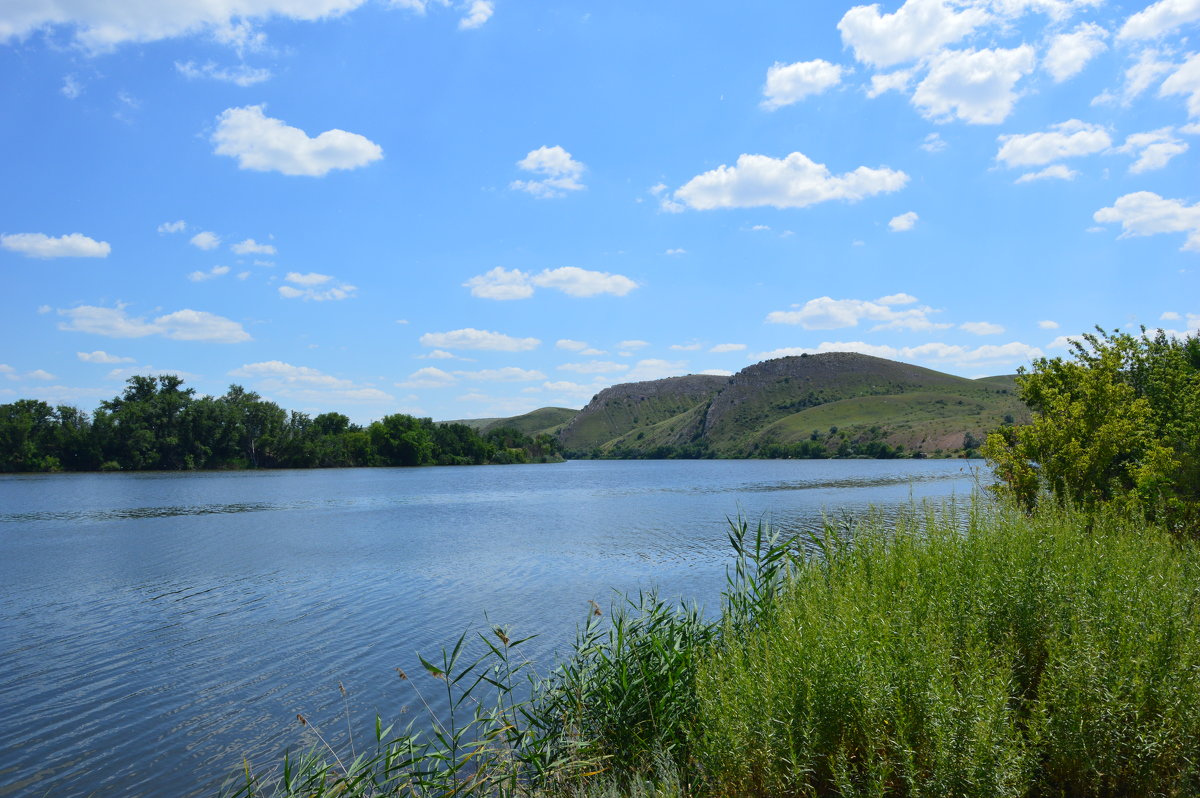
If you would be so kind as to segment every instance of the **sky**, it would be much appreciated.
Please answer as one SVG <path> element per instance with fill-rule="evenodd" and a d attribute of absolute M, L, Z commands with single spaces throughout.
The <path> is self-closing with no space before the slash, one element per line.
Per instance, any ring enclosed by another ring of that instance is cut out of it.
<path fill-rule="evenodd" d="M 0 4 L 0 403 L 28 397 L 90 409 L 120 393 L 129 375 L 176 373 L 200 394 L 218 395 L 237 383 L 293 411 L 345 413 L 360 424 L 398 411 L 441 420 L 514 415 L 544 406 L 580 407 L 608 385 L 692 373 L 729 374 L 769 357 L 830 351 L 859 351 L 969 377 L 1009 373 L 1041 356 L 1067 355 L 1066 340 L 1095 328 L 1163 328 L 1180 335 L 1200 329 L 1200 0 L 1123 4 L 1094 0 L 912 0 L 874 4 L 748 0 L 739 3 L 417 0 L 20 0 Z"/>

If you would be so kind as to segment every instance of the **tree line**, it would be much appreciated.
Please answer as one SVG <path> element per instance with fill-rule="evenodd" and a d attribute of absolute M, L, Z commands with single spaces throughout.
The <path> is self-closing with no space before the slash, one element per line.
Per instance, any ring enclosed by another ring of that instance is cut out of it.
<path fill-rule="evenodd" d="M 235 384 L 222 396 L 198 396 L 176 375 L 130 377 L 122 394 L 104 402 L 90 415 L 75 407 L 28 399 L 0 405 L 0 472 L 230 469 L 505 464 L 562 460 L 558 440 L 547 434 L 531 436 L 512 428 L 495 429 L 482 434 L 465 424 L 438 424 L 429 419 L 394 413 L 362 427 L 336 411 L 314 416 L 285 409 Z"/>

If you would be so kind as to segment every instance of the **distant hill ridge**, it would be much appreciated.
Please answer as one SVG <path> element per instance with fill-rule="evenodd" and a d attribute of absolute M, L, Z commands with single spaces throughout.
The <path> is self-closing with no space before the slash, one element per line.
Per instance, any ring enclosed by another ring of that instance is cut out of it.
<path fill-rule="evenodd" d="M 510 419 L 487 419 L 481 430 L 514 425 L 528 433 L 554 432 L 572 456 L 617 457 L 700 457 L 947 456 L 971 452 L 991 429 L 1028 419 L 1028 412 L 1017 396 L 1013 376 L 968 379 L 909 364 L 856 353 L 839 352 L 778 358 L 754 364 L 731 376 L 692 375 L 611 386 L 599 392 L 580 412 L 548 407 Z"/>

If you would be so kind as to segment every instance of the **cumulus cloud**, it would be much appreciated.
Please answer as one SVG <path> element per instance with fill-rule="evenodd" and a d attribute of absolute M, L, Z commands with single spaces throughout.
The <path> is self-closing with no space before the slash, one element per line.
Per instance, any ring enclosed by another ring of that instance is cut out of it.
<path fill-rule="evenodd" d="M 772 110 L 798 102 L 808 96 L 819 94 L 840 83 L 845 69 L 822 59 L 788 64 L 776 63 L 768 69 L 766 82 L 763 89 L 764 99 L 761 105 L 767 109 Z"/>
<path fill-rule="evenodd" d="M 277 251 L 273 245 L 267 244 L 259 244 L 252 237 L 230 246 L 233 252 L 240 255 L 255 254 L 274 255 Z"/>
<path fill-rule="evenodd" d="M 278 291 L 281 296 L 288 299 L 302 299 L 306 301 L 336 301 L 352 298 L 357 290 L 356 286 L 344 283 L 336 282 L 332 276 L 318 273 L 306 273 L 288 272 L 284 279 L 293 285 L 283 285 L 278 287 Z"/>
<path fill-rule="evenodd" d="M 444 387 L 455 384 L 457 380 L 453 375 L 441 369 L 434 367 L 425 367 L 413 372 L 405 381 L 396 383 L 397 387 L 418 388 L 431 388 Z"/>
<path fill-rule="evenodd" d="M 686 374 L 687 361 L 670 361 L 662 359 L 645 359 L 637 362 L 633 368 L 622 378 L 631 382 L 654 380 Z"/>
<path fill-rule="evenodd" d="M 1070 33 L 1060 34 L 1053 37 L 1048 50 L 1043 59 L 1043 65 L 1058 84 L 1080 73 L 1090 60 L 1108 48 L 1105 42 L 1108 32 L 1095 23 L 1083 23 Z"/>
<path fill-rule="evenodd" d="M 301 129 L 289 126 L 281 120 L 264 116 L 264 105 L 260 105 L 226 109 L 218 116 L 216 129 L 212 137 L 216 154 L 236 158 L 241 169 L 260 171 L 276 171 L 286 175 L 320 177 L 332 170 L 347 170 L 362 167 L 383 157 L 382 147 L 361 135 L 334 128 L 311 138 Z"/>
<path fill-rule="evenodd" d="M 483 26 L 491 17 L 494 12 L 494 3 L 490 0 L 473 0 L 470 5 L 465 15 L 461 18 L 458 26 L 460 30 L 476 29 Z"/>
<path fill-rule="evenodd" d="M 202 282 L 220 276 L 227 274 L 231 269 L 227 266 L 219 265 L 213 267 L 210 271 L 206 272 L 197 270 L 192 272 L 187 276 L 189 280 L 195 282 Z"/>
<path fill-rule="evenodd" d="M 242 87 L 246 87 L 266 81 L 272 77 L 271 70 L 263 68 L 253 68 L 243 64 L 232 67 L 219 67 L 212 60 L 200 65 L 193 61 L 182 62 L 176 61 L 174 66 L 178 72 L 190 80 L 199 79 L 210 79 L 234 84 Z"/>
<path fill-rule="evenodd" d="M 989 335 L 1002 334 L 1006 329 L 1002 326 L 997 324 L 986 322 L 966 322 L 959 325 L 959 328 L 967 332 L 977 335 Z"/>
<path fill-rule="evenodd" d="M 870 301 L 851 299 L 836 300 L 827 296 L 810 300 L 802 305 L 793 305 L 794 310 L 770 312 L 765 319 L 769 323 L 796 325 L 812 330 L 836 329 L 856 326 L 863 320 L 878 322 L 871 330 L 892 329 L 927 330 L 948 328 L 953 325 L 933 322 L 927 317 L 936 311 L 928 305 L 899 310 L 893 306 L 915 303 L 915 298 L 905 294 L 901 294 Z"/>
<path fill-rule="evenodd" d="M 114 355 L 101 350 L 96 350 L 90 353 L 84 352 L 77 352 L 77 356 L 80 361 L 101 364 L 113 364 L 129 362 L 134 362 L 134 358 Z"/>
<path fill-rule="evenodd" d="M 173 222 L 168 222 L 158 225 L 157 230 L 158 233 L 178 233 L 184 231 L 186 227 L 186 223 L 182 220 L 178 220 Z"/>
<path fill-rule="evenodd" d="M 525 299 L 533 295 L 535 287 L 556 289 L 574 297 L 587 297 L 603 294 L 624 296 L 637 287 L 637 283 L 624 275 L 588 270 L 577 267 L 562 267 L 555 269 L 546 269 L 537 274 L 530 274 L 516 269 L 506 270 L 501 267 L 496 267 L 482 275 L 471 278 L 462 285 L 471 289 L 472 296 L 497 300 Z"/>
<path fill-rule="evenodd" d="M 57 237 L 53 237 L 40 233 L 0 234 L 0 247 L 30 257 L 44 259 L 71 257 L 103 258 L 109 255 L 112 248 L 108 242 L 98 241 L 79 233 L 74 233 Z"/>
<path fill-rule="evenodd" d="M 1083 122 L 1076 118 L 1051 126 L 1049 131 L 1026 134 L 999 136 L 997 140 L 1001 143 L 996 159 L 1008 166 L 1030 166 L 1046 164 L 1063 158 L 1084 156 L 1102 152 L 1112 145 L 1111 137 L 1102 126 Z"/>
<path fill-rule="evenodd" d="M 569 339 L 559 339 L 556 343 L 557 348 L 569 351 L 581 351 L 589 348 L 589 346 L 586 342 Z"/>
<path fill-rule="evenodd" d="M 1167 127 L 1143 133 L 1131 134 L 1117 151 L 1135 156 L 1137 160 L 1130 166 L 1129 173 L 1136 174 L 1162 168 L 1174 157 L 1187 151 L 1189 147 L 1187 143 L 1173 136 L 1173 127 Z"/>
<path fill-rule="evenodd" d="M 418 339 L 423 346 L 449 350 L 454 349 L 501 351 L 513 352 L 528 351 L 536 348 L 542 342 L 535 338 L 517 338 L 500 333 L 470 328 L 465 328 L 447 332 L 425 333 Z"/>
<path fill-rule="evenodd" d="M 1118 33 L 1118 38 L 1124 40 L 1134 40 L 1158 38 L 1186 24 L 1200 20 L 1200 3 L 1195 0 L 1161 0 L 1132 15 L 1125 21 Z"/>
<path fill-rule="evenodd" d="M 129 317 L 122 305 L 112 308 L 85 305 L 67 309 L 59 309 L 57 313 L 68 320 L 57 325 L 60 330 L 81 332 L 117 338 L 136 338 L 156 335 L 175 340 L 201 341 L 215 343 L 238 343 L 252 339 L 239 323 L 212 313 L 186 309 L 163 315 L 146 322 L 144 317 Z"/>
<path fill-rule="evenodd" d="M 305 401 L 342 401 L 385 402 L 392 401 L 393 397 L 385 392 L 368 385 L 361 385 L 349 380 L 328 375 L 314 368 L 294 365 L 278 360 L 246 364 L 227 373 L 231 376 L 254 380 L 256 388 L 264 392 Z"/>
<path fill-rule="evenodd" d="M 1079 173 L 1061 164 L 1055 164 L 1038 171 L 1026 173 L 1017 178 L 1014 182 L 1018 184 L 1032 182 L 1047 179 L 1073 180 Z"/>
<path fill-rule="evenodd" d="M 927 135 L 922 142 L 921 148 L 927 152 L 932 153 L 937 153 L 946 149 L 948 145 L 940 136 L 936 131 Z"/>
<path fill-rule="evenodd" d="M 919 218 L 917 213 L 910 211 L 903 214 L 893 217 L 888 224 L 890 231 L 897 232 L 911 230 Z"/>
<path fill-rule="evenodd" d="M 747 347 L 745 344 L 727 343 L 713 346 L 709 351 L 713 353 L 724 353 L 740 351 L 744 351 Z"/>
<path fill-rule="evenodd" d="M 1200 53 L 1194 53 L 1175 71 L 1163 81 L 1159 91 L 1160 96 L 1186 95 L 1186 101 L 1189 117 L 1200 117 Z"/>
<path fill-rule="evenodd" d="M 842 175 L 835 175 L 823 164 L 816 163 L 800 152 L 794 152 L 782 159 L 761 155 L 742 154 L 734 167 L 724 165 L 693 178 L 674 193 L 674 199 L 696 210 L 772 206 L 778 208 L 797 208 L 832 200 L 856 201 L 876 194 L 897 191 L 907 184 L 909 177 L 904 172 L 884 167 L 874 169 L 863 166 Z"/>
<path fill-rule="evenodd" d="M 1018 81 L 1033 70 L 1036 62 L 1033 48 L 1027 44 L 1013 49 L 989 49 L 940 52 L 931 59 L 928 73 L 917 87 L 912 97 L 912 103 L 925 117 L 937 122 L 946 122 L 957 118 L 970 124 L 998 124 L 1008 117 L 1018 97 L 1015 88 Z"/>
<path fill-rule="evenodd" d="M 473 371 L 455 371 L 454 374 L 459 377 L 470 380 L 494 382 L 527 382 L 543 380 L 547 380 L 547 375 L 540 371 L 515 367 L 505 367 L 496 369 L 485 369 Z"/>
<path fill-rule="evenodd" d="M 647 341 L 636 339 L 622 340 L 618 345 L 618 349 L 635 351 L 650 345 Z"/>
<path fill-rule="evenodd" d="M 202 250 L 208 251 L 217 248 L 220 244 L 221 240 L 219 236 L 210 231 L 202 231 L 191 238 L 189 243 Z"/>
<path fill-rule="evenodd" d="M 1092 100 L 1092 105 L 1107 105 L 1116 104 L 1127 106 L 1163 76 L 1174 69 L 1175 65 L 1165 59 L 1164 53 L 1154 48 L 1146 48 L 1139 53 L 1136 61 L 1125 70 L 1122 88 L 1119 93 L 1103 92 Z"/>
<path fill-rule="evenodd" d="M 1180 200 L 1164 198 L 1153 192 L 1141 191 L 1120 196 L 1111 207 L 1102 208 L 1092 215 L 1098 223 L 1119 223 L 1123 226 L 1120 238 L 1147 236 L 1165 233 L 1186 233 L 1186 239 L 1182 250 L 1200 252 L 1200 203 L 1188 206 Z"/>
<path fill-rule="evenodd" d="M 1042 320 L 1037 322 L 1038 327 L 1041 329 L 1051 330 L 1059 328 L 1059 323 L 1055 321 L 1051 320 Z"/>
<path fill-rule="evenodd" d="M 899 70 L 894 72 L 877 74 L 871 77 L 870 86 L 866 91 L 868 97 L 873 99 L 889 91 L 906 92 L 915 73 L 913 69 Z"/>
<path fill-rule="evenodd" d="M 885 67 L 922 58 L 969 35 L 992 18 L 987 12 L 977 7 L 966 7 L 959 10 L 941 0 L 908 0 L 892 14 L 880 14 L 880 5 L 856 6 L 846 12 L 838 24 L 844 46 L 852 48 L 856 59 L 876 67 Z"/>
<path fill-rule="evenodd" d="M 757 354 L 753 357 L 760 360 L 779 357 L 832 352 L 854 352 L 893 360 L 929 362 L 940 365 L 965 366 L 982 366 L 992 364 L 1026 362 L 1045 355 L 1040 348 L 1014 341 L 1003 345 L 985 345 L 973 348 L 937 342 L 928 343 L 910 347 L 870 344 L 862 341 L 844 342 L 823 342 L 814 348 L 800 347 L 783 348 Z"/>
<path fill-rule="evenodd" d="M 510 183 L 510 189 L 524 191 L 542 199 L 561 197 L 568 191 L 577 191 L 586 188 L 580 181 L 586 168 L 584 164 L 573 159 L 570 153 L 559 146 L 543 146 L 528 153 L 526 157 L 516 163 L 521 170 L 543 176 L 539 180 L 516 180 Z"/>
<path fill-rule="evenodd" d="M 586 361 L 588 362 L 566 363 L 556 367 L 561 370 L 570 371 L 582 374 L 603 374 L 623 371 L 627 370 L 629 366 L 619 363 L 608 361 Z"/>
<path fill-rule="evenodd" d="M 37 31 L 64 28 L 71 30 L 77 44 L 95 53 L 104 52 L 126 43 L 155 41 L 186 35 L 208 33 L 220 42 L 237 47 L 253 46 L 262 42 L 262 34 L 256 32 L 252 23 L 275 17 L 309 21 L 341 15 L 361 5 L 364 0 L 233 0 L 229 2 L 214 0 L 185 0 L 170 2 L 135 3 L 99 3 L 88 0 L 61 0 L 51 3 L 0 4 L 0 42 L 21 39 Z"/>

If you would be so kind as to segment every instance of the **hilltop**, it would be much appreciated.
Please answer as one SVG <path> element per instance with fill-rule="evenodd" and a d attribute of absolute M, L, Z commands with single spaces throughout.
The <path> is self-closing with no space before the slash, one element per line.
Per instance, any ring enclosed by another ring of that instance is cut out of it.
<path fill-rule="evenodd" d="M 695 375 L 616 385 L 602 390 L 579 412 L 549 407 L 510 419 L 487 419 L 468 422 L 484 431 L 501 426 L 517 426 L 528 433 L 557 433 L 565 451 L 573 457 L 745 457 L 950 456 L 974 450 L 992 428 L 1028 419 L 1028 411 L 1017 396 L 1014 375 L 968 379 L 909 364 L 856 353 L 825 353 L 773 359 L 754 364 L 731 376 Z"/>

